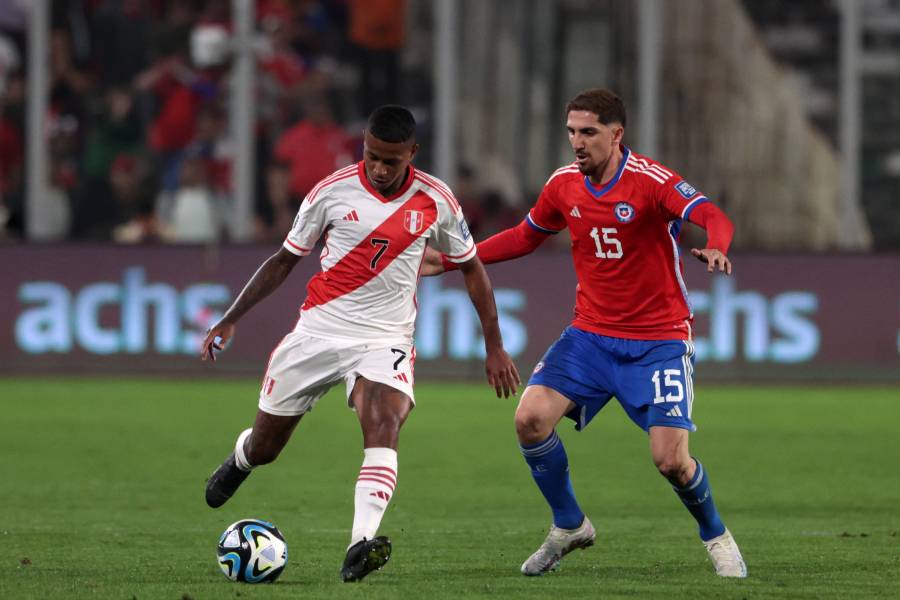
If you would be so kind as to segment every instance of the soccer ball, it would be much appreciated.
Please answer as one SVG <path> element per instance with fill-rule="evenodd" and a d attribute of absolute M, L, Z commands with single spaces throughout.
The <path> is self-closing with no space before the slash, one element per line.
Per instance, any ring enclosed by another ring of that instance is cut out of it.
<path fill-rule="evenodd" d="M 229 580 L 250 583 L 271 583 L 279 577 L 287 563 L 287 545 L 282 534 L 272 523 L 256 519 L 245 519 L 234 523 L 228 527 L 220 537 L 217 548 L 218 562 L 222 571 Z"/>

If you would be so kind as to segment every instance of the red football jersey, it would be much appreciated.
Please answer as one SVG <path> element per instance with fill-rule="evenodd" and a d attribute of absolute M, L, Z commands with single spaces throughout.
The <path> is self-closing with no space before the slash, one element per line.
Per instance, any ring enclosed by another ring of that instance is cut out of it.
<path fill-rule="evenodd" d="M 708 199 L 671 170 L 622 146 L 623 157 L 617 173 L 605 186 L 597 187 L 572 164 L 558 169 L 546 183 L 538 200 L 527 217 L 528 224 L 541 232 L 556 233 L 568 226 L 571 235 L 573 259 L 578 281 L 574 326 L 607 336 L 645 340 L 690 339 L 692 315 L 677 244 L 681 224 L 694 208 Z"/>

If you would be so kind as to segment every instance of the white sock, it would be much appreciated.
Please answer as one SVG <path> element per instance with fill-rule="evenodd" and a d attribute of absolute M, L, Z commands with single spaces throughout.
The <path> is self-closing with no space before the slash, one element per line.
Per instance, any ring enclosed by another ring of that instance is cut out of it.
<path fill-rule="evenodd" d="M 235 461 L 238 468 L 243 471 L 250 471 L 253 467 L 247 458 L 244 448 L 245 443 L 252 431 L 252 427 L 245 430 L 238 436 L 235 448 Z"/>
<path fill-rule="evenodd" d="M 397 452 L 389 448 L 368 448 L 364 450 L 365 456 L 360 472 L 355 491 L 355 508 L 350 547 L 364 539 L 371 539 L 375 536 L 396 485 L 397 479 Z"/>

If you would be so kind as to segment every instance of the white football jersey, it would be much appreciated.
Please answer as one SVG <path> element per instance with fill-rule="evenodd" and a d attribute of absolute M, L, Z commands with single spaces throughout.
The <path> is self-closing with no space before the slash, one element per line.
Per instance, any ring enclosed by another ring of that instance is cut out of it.
<path fill-rule="evenodd" d="M 284 244 L 284 248 L 297 255 L 306 256 L 324 233 L 325 239 L 320 258 L 322 270 L 310 279 L 297 330 L 319 337 L 377 341 L 387 343 L 412 342 L 416 315 L 416 288 L 427 242 L 454 262 L 465 262 L 476 255 L 475 245 L 459 204 L 445 183 L 411 166 L 401 189 L 388 198 L 382 197 L 367 180 L 363 161 L 337 171 L 317 184 L 304 199 Z"/>

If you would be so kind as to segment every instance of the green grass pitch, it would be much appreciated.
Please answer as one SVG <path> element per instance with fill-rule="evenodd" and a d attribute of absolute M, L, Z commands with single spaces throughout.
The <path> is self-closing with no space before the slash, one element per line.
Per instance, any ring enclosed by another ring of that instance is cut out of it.
<path fill-rule="evenodd" d="M 355 480 L 363 453 L 356 418 L 343 404 L 342 389 L 331 392 L 302 423 L 279 461 L 256 472 L 223 509 L 209 510 L 203 501 L 204 479 L 231 450 L 235 437 L 254 415 L 257 381 L 175 381 L 83 379 L 0 379 L 0 599 L 113 598 L 124 599 L 387 598 L 895 598 L 900 597 L 900 496 L 900 392 L 895 388 L 717 388 L 698 386 L 692 451 L 706 464 L 721 514 L 741 545 L 751 576 L 743 581 L 717 579 L 696 536 L 695 524 L 650 462 L 646 438 L 613 403 L 582 434 L 562 425 L 578 499 L 599 530 L 596 547 L 567 556 L 559 571 L 541 578 L 523 578 L 517 568 L 542 540 L 551 518 L 517 449 L 512 424 L 515 401 L 495 399 L 486 385 L 418 385 L 418 403 L 401 436 L 399 486 L 380 530 L 394 539 L 394 554 L 388 566 L 359 584 L 341 584 L 338 574 L 348 540 Z M 217 568 L 214 545 L 227 524 L 246 516 L 272 520 L 288 538 L 289 564 L 277 584 L 253 586 L 229 583 Z"/>

